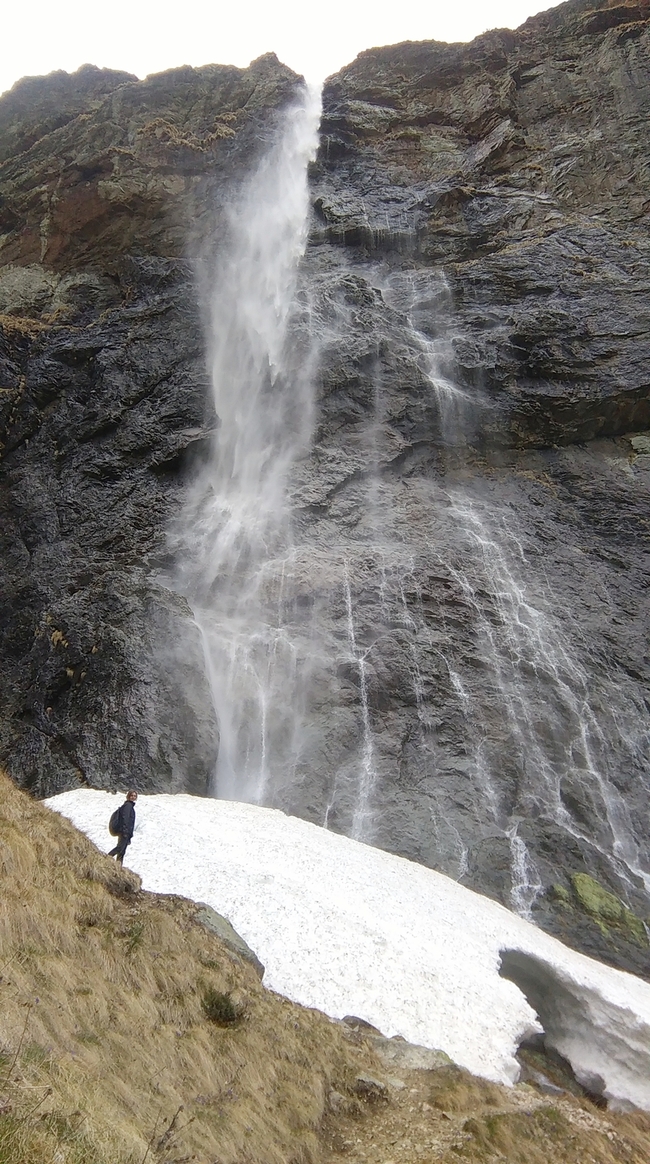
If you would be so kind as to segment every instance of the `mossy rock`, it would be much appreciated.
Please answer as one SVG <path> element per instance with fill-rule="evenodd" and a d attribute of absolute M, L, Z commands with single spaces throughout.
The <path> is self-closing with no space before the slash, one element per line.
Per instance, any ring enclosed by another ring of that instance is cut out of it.
<path fill-rule="evenodd" d="M 592 918 L 607 937 L 613 928 L 624 934 L 628 939 L 645 948 L 650 946 L 644 923 L 614 895 L 608 891 L 588 874 L 576 873 L 571 876 L 571 882 L 580 905 Z"/>
<path fill-rule="evenodd" d="M 558 883 L 552 885 L 548 892 L 548 896 L 557 903 L 568 908 L 571 908 L 572 904 L 571 894 L 565 887 Z"/>

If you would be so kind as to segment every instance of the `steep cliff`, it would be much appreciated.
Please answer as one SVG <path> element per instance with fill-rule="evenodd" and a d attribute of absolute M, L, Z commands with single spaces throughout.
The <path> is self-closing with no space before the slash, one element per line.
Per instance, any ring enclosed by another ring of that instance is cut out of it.
<path fill-rule="evenodd" d="M 64 84 L 59 75 L 20 82 L 0 103 L 1 206 L 0 294 L 2 453 L 2 753 L 39 795 L 79 781 L 109 786 L 116 780 L 137 779 L 144 787 L 206 789 L 218 738 L 197 637 L 177 631 L 191 617 L 186 603 L 153 581 L 169 516 L 175 509 L 186 456 L 199 449 L 214 422 L 207 405 L 205 360 L 191 262 L 201 211 L 212 221 L 223 190 L 250 166 L 278 108 L 288 100 L 298 79 L 271 56 L 244 70 L 226 67 L 182 68 L 138 83 L 123 74 L 84 68 Z"/>
<path fill-rule="evenodd" d="M 648 785 L 647 520 L 650 482 L 650 357 L 648 112 L 650 107 L 648 4 L 614 5 L 576 2 L 539 15 L 518 30 L 489 33 L 469 45 L 409 44 L 366 52 L 325 85 L 321 148 L 314 172 L 316 241 L 307 258 L 325 285 L 343 277 L 344 324 L 325 355 L 313 484 L 304 515 L 312 544 L 342 528 L 353 588 L 356 641 L 364 649 L 376 771 L 374 840 L 467 879 L 468 883 L 525 909 L 550 929 L 607 958 L 621 957 L 619 938 L 577 898 L 570 874 L 592 874 L 647 915 Z M 647 950 L 629 946 L 622 963 L 647 974 Z"/>
<path fill-rule="evenodd" d="M 649 199 L 648 120 L 649 104 L 647 3 L 617 4 L 578 0 L 527 21 L 520 30 L 489 33 L 469 45 L 409 44 L 367 52 L 327 84 L 324 97 L 322 187 L 316 206 L 329 240 L 379 250 L 407 249 L 420 264 L 444 266 L 451 282 L 458 337 L 452 352 L 464 384 L 489 389 L 491 409 L 498 405 L 511 441 L 519 445 L 564 445 L 649 425 L 647 258 L 645 223 Z"/>
<path fill-rule="evenodd" d="M 297 661 L 283 697 L 301 723 L 293 733 L 279 716 L 266 800 L 374 842 L 445 871 L 523 911 L 585 951 L 647 975 L 647 939 L 634 917 L 648 915 L 648 683 L 646 569 L 650 481 L 648 165 L 648 4 L 571 1 L 511 31 L 490 32 L 468 45 L 410 44 L 368 51 L 324 86 L 320 150 L 310 172 L 313 214 L 299 285 L 303 308 L 292 324 L 298 361 L 309 355 L 315 394 L 313 440 L 291 475 L 294 555 L 268 600 Z M 188 471 L 208 453 L 215 419 L 208 401 L 196 255 L 219 255 L 220 223 L 298 81 L 270 57 L 248 68 L 181 69 L 140 82 L 86 68 L 74 81 L 25 81 L 0 102 L 2 396 L 2 757 L 40 795 L 85 782 L 109 788 L 133 772 L 143 788 L 206 791 L 218 751 L 219 728 L 190 607 L 172 588 L 166 530 L 182 504 Z"/>

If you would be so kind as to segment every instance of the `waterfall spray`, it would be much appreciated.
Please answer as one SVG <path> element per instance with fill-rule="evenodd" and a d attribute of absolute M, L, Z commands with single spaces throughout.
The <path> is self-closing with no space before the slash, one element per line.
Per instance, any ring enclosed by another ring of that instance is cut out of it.
<path fill-rule="evenodd" d="M 308 224 L 307 165 L 315 153 L 320 107 L 319 94 L 306 89 L 283 115 L 275 139 L 226 217 L 227 236 L 210 296 L 210 361 L 212 389 L 218 426 L 210 459 L 198 477 L 173 536 L 180 567 L 177 585 L 189 599 L 202 634 L 211 689 L 220 727 L 219 760 L 211 791 L 219 796 L 261 802 L 264 798 L 273 741 L 281 735 L 290 752 L 292 687 L 295 677 L 295 650 L 280 621 L 285 567 L 293 552 L 290 515 L 286 490 L 288 473 L 310 438 L 312 419 L 312 389 L 308 359 L 299 363 L 286 338 L 297 317 L 296 291 L 299 264 L 306 245 Z"/>

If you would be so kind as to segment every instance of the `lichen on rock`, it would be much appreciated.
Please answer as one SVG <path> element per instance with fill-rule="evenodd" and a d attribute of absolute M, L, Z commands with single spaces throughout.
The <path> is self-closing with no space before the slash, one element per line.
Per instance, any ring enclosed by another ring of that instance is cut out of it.
<path fill-rule="evenodd" d="M 593 919 L 605 935 L 609 935 L 612 930 L 619 931 L 642 947 L 648 948 L 650 944 L 646 927 L 642 919 L 638 917 L 613 894 L 608 891 L 592 877 L 585 873 L 576 873 L 571 876 L 571 882 L 579 904 Z"/>

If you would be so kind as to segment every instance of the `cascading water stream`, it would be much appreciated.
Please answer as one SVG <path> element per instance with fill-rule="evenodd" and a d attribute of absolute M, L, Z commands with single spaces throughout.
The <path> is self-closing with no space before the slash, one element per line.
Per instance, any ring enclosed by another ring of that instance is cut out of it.
<path fill-rule="evenodd" d="M 551 816 L 566 833 L 582 840 L 587 837 L 566 806 L 562 784 L 572 775 L 581 781 L 583 793 L 593 804 L 600 831 L 587 838 L 604 854 L 610 853 L 619 862 L 624 877 L 626 869 L 650 889 L 650 874 L 645 870 L 631 814 L 611 774 L 609 752 L 617 717 L 630 721 L 635 714 L 634 704 L 626 707 L 617 684 L 603 674 L 598 686 L 573 654 L 570 641 L 540 601 L 535 603 L 527 592 L 521 573 L 529 567 L 522 541 L 505 514 L 493 513 L 484 519 L 476 502 L 459 491 L 449 497 L 473 559 L 470 568 L 489 597 L 490 611 L 465 572 L 456 569 L 455 575 L 476 615 L 499 690 L 512 737 L 519 752 L 520 780 L 516 805 L 522 817 Z M 525 914 L 543 886 L 535 876 L 514 822 L 507 832 L 513 843 L 513 896 Z"/>
<path fill-rule="evenodd" d="M 284 112 L 273 143 L 229 211 L 217 274 L 210 296 L 210 353 L 212 389 L 218 426 L 210 459 L 198 477 L 172 538 L 180 566 L 176 585 L 189 599 L 204 642 L 207 671 L 220 729 L 219 757 L 212 790 L 219 796 L 260 802 L 265 798 L 271 752 L 279 747 L 287 764 L 295 747 L 296 709 L 299 698 L 295 644 L 284 630 L 282 615 L 284 573 L 294 553 L 286 485 L 293 464 L 309 442 L 313 413 L 310 353 L 287 344 L 288 333 L 310 305 L 296 302 L 298 268 L 307 240 L 308 214 L 307 165 L 315 153 L 320 106 L 318 93 L 305 89 L 295 104 Z"/>
<path fill-rule="evenodd" d="M 513 514 L 475 498 L 467 485 L 454 484 L 454 471 L 442 488 L 430 482 L 428 503 L 432 517 L 432 540 L 408 555 L 408 566 L 403 564 L 408 535 L 373 503 L 366 554 L 374 555 L 382 625 L 403 627 L 408 633 L 412 683 L 419 721 L 426 736 L 433 728 L 418 656 L 429 650 L 443 658 L 462 711 L 467 753 L 473 756 L 472 781 L 484 828 L 500 831 L 510 849 L 512 907 L 527 917 L 543 887 L 542 878 L 520 830 L 523 821 L 552 821 L 564 835 L 589 844 L 615 867 L 622 883 L 650 888 L 649 856 L 641 825 L 634 821 L 612 770 L 614 754 L 631 757 L 642 751 L 648 735 L 648 711 L 633 701 L 623 675 L 609 677 L 601 668 L 589 673 L 578 658 L 573 624 L 562 626 L 551 612 L 557 601 L 542 575 L 535 579 Z M 454 384 L 448 334 L 434 338 L 419 329 L 419 318 L 449 299 L 445 279 L 429 272 L 377 272 L 375 276 L 386 302 L 404 315 L 406 337 L 417 353 L 417 364 L 430 383 L 438 414 L 440 438 L 460 466 L 484 405 Z M 419 608 L 417 576 L 425 576 L 429 559 L 438 558 L 441 568 L 458 587 L 465 608 L 469 610 L 507 733 L 507 762 L 514 775 L 514 793 L 501 793 L 499 770 L 506 757 L 489 746 L 482 729 L 483 705 L 471 697 L 451 640 L 448 651 L 440 650 L 438 634 Z M 457 839 L 457 873 L 461 877 L 467 869 L 467 848 L 441 802 L 432 823 Z M 578 799 L 589 806 L 593 822 L 588 832 L 571 804 L 571 785 L 579 787 Z M 372 717 L 368 707 L 368 674 L 361 675 L 364 734 L 372 743 Z M 439 558 L 434 529 L 444 513 L 447 525 L 445 558 Z M 364 782 L 363 812 L 372 819 L 372 802 L 378 782 Z M 381 633 L 372 646 L 373 657 L 382 654 Z M 353 595 L 347 591 L 348 622 L 352 621 Z M 377 417 L 370 418 L 368 426 L 377 432 Z M 367 486 L 367 497 L 376 495 L 377 486 Z"/>

